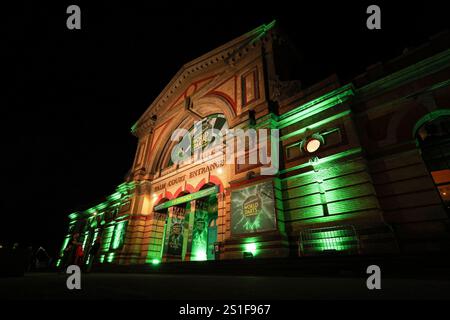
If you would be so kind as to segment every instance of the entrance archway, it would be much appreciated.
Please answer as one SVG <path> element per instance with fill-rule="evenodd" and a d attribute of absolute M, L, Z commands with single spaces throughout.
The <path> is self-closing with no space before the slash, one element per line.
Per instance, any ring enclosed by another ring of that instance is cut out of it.
<path fill-rule="evenodd" d="M 217 195 L 220 189 L 219 186 L 212 183 L 207 183 L 198 191 L 194 193 L 182 193 L 177 198 L 159 203 L 154 208 L 154 216 L 161 214 L 161 219 L 155 219 L 156 221 L 164 219 L 164 231 L 160 239 L 161 257 L 163 261 L 179 261 L 190 260 L 194 261 L 215 260 L 215 245 L 217 241 L 218 231 L 217 225 L 218 211 L 218 204 Z M 155 227 L 159 227 L 158 223 Z"/>
<path fill-rule="evenodd" d="M 447 214 L 450 214 L 450 111 L 444 110 L 447 112 L 437 112 L 429 114 L 421 119 L 416 126 L 414 130 L 415 137 L 420 148 L 423 159 L 425 163 L 442 200 Z"/>
<path fill-rule="evenodd" d="M 218 232 L 217 224 L 218 212 L 218 205 L 217 194 L 213 194 L 196 200 L 193 224 L 191 254 L 191 260 L 194 261 L 215 260 L 215 252 L 214 250 Z M 204 190 L 215 187 L 213 183 L 208 183 L 200 189 Z"/>

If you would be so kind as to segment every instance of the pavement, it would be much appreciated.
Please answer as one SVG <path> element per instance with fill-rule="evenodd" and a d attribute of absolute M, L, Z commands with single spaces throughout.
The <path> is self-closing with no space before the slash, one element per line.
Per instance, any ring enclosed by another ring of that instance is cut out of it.
<path fill-rule="evenodd" d="M 349 277 L 341 276 L 329 276 L 325 277 L 315 276 L 251 276 L 180 274 L 111 273 L 99 273 L 81 274 L 81 290 L 69 290 L 66 285 L 68 275 L 63 273 L 28 273 L 21 277 L 0 278 L 0 300 L 61 300 L 84 299 L 131 300 L 135 299 L 158 300 L 285 300 L 324 299 L 450 299 L 450 280 L 437 278 L 415 279 L 410 277 L 406 278 L 381 278 L 381 290 L 367 290 L 366 277 L 354 276 Z"/>

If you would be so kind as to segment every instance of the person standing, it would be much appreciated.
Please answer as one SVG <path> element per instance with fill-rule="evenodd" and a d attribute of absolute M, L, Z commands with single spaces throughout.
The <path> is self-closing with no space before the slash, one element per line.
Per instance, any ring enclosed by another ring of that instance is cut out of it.
<path fill-rule="evenodd" d="M 72 265 L 78 265 L 80 264 L 80 260 L 82 260 L 82 244 L 79 240 L 79 233 L 74 233 L 72 239 L 70 243 L 70 249 L 68 262 Z"/>

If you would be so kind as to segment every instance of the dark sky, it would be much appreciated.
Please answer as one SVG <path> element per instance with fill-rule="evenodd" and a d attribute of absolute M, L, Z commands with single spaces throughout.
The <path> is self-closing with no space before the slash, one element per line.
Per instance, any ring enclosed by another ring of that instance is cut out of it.
<path fill-rule="evenodd" d="M 181 7 L 177 1 L 152 4 L 106 1 L 73 1 L 51 4 L 38 1 L 2 11 L 1 46 L 1 69 L 3 93 L 0 97 L 2 185 L 0 203 L 0 241 L 30 242 L 43 245 L 53 252 L 60 245 L 67 228 L 67 215 L 77 208 L 85 208 L 113 192 L 115 187 L 122 182 L 133 161 L 137 141 L 129 129 L 184 63 L 260 25 L 276 19 L 294 42 L 303 58 L 300 79 L 307 86 L 336 72 L 344 82 L 363 72 L 368 65 L 396 57 L 407 47 L 417 46 L 427 41 L 428 37 L 448 28 L 448 14 L 442 1 L 418 3 L 414 1 L 396 2 L 396 7 L 382 2 L 314 1 L 235 1 L 184 2 Z M 365 26 L 367 5 L 377 3 L 382 9 L 382 30 L 370 31 Z M 69 4 L 79 4 L 82 12 L 82 29 L 78 31 L 66 29 L 66 9 Z"/>

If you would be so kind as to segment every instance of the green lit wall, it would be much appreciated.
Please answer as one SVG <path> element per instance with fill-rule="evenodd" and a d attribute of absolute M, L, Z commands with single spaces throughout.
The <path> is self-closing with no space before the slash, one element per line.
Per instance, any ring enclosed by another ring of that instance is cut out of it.
<path fill-rule="evenodd" d="M 116 223 L 112 239 L 112 242 L 111 249 L 115 250 L 120 248 L 123 246 L 125 235 L 127 225 L 127 221 L 122 221 Z"/>
<path fill-rule="evenodd" d="M 125 237 L 129 214 L 123 211 L 128 209 L 130 204 L 131 194 L 135 187 L 134 182 L 120 184 L 116 189 L 116 192 L 107 197 L 105 201 L 84 211 L 75 212 L 70 214 L 69 232 L 63 243 L 61 250 L 61 254 L 74 233 L 79 233 L 86 259 L 84 263 L 89 263 L 89 258 L 87 254 L 98 236 L 101 236 L 101 246 L 99 254 L 99 259 L 101 263 L 110 262 L 116 262 L 118 253 L 125 244 Z M 56 263 L 61 265 L 61 258 Z"/>
<path fill-rule="evenodd" d="M 285 154 L 286 163 L 275 183 L 277 194 L 278 222 L 283 221 L 284 229 L 291 240 L 291 247 L 295 248 L 297 243 L 310 254 L 333 251 L 338 252 L 356 252 L 355 247 L 358 247 L 358 230 L 362 225 L 366 229 L 371 227 L 376 228 L 383 224 L 382 215 L 367 163 L 358 139 L 351 112 L 348 103 L 354 94 L 353 88 L 349 85 L 341 87 L 280 116 L 278 125 L 281 130 L 281 148 Z M 312 155 L 300 149 L 301 141 L 314 133 L 324 133 L 324 144 Z M 310 233 L 311 228 L 327 228 L 340 226 L 341 230 Z M 357 230 L 351 235 L 342 236 L 346 229 Z M 297 148 L 296 152 L 288 153 L 293 148 Z M 301 240 L 301 234 L 309 236 Z M 368 218 L 372 225 L 368 227 Z"/>

